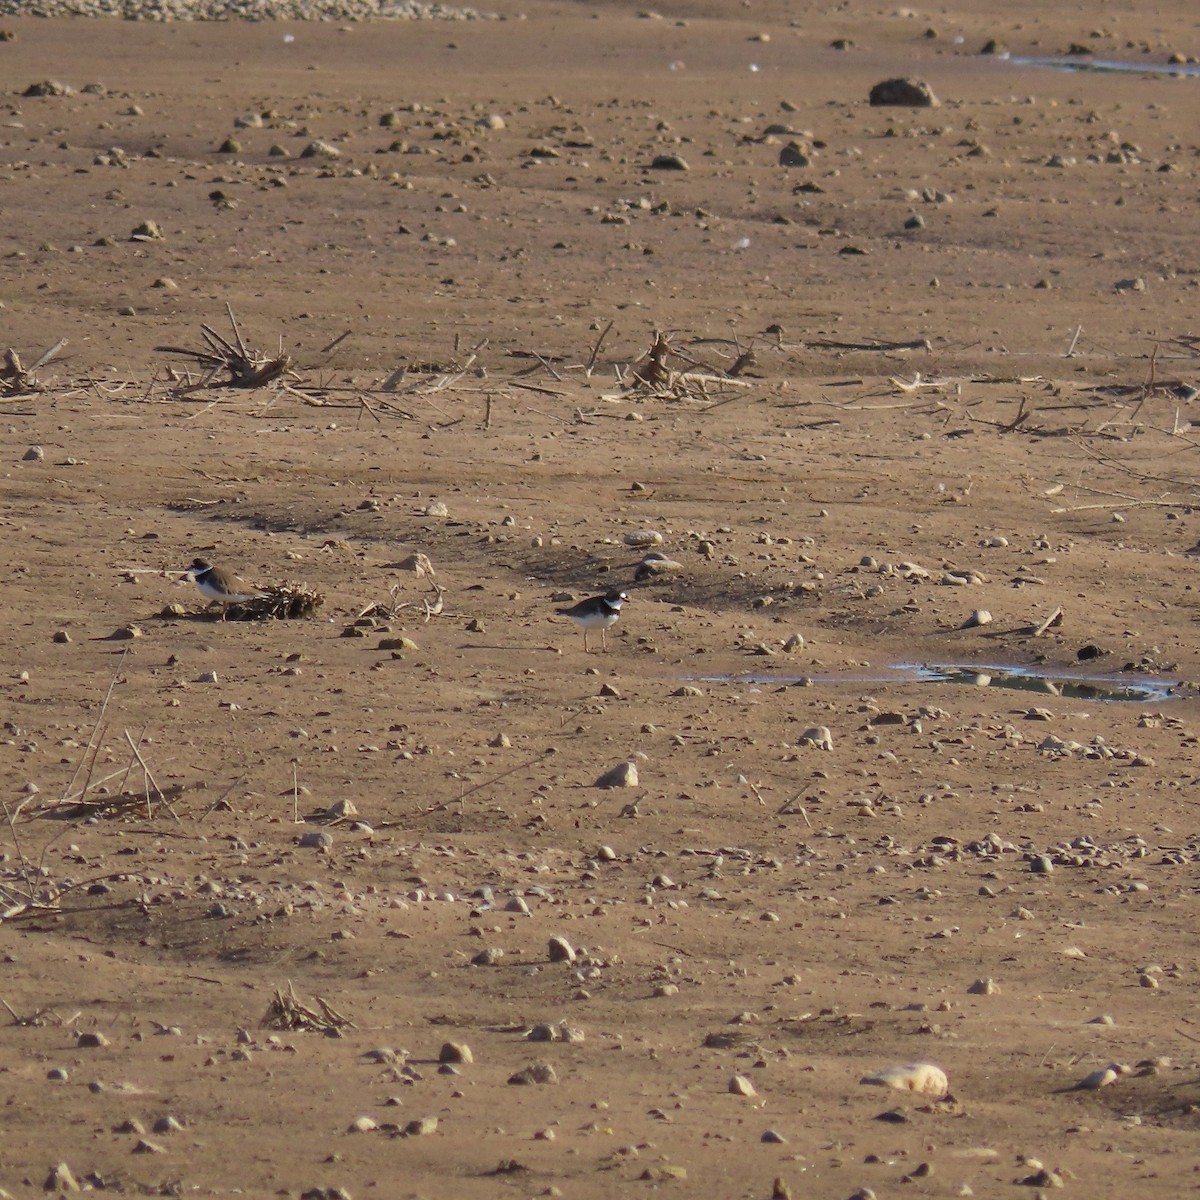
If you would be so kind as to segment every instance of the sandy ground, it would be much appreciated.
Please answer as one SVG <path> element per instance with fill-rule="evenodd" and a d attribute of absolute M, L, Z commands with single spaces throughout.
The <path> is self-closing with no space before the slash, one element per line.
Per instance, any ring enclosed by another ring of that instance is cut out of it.
<path fill-rule="evenodd" d="M 996 4 L 963 13 L 778 6 L 542 7 L 474 23 L 201 26 L 5 21 L 0 340 L 28 364 L 64 336 L 68 345 L 34 375 L 42 390 L 2 397 L 3 874 L 0 1188 L 17 1197 L 77 1184 L 135 1195 L 719 1197 L 1172 1196 L 1196 1191 L 1200 1024 L 1195 1017 L 1197 810 L 1196 516 L 1197 79 L 1053 71 L 977 54 L 989 37 L 1030 56 L 1091 44 L 1098 55 L 1156 66 L 1200 48 L 1189 5 L 1155 10 Z M 179 573 L 201 554 L 262 585 L 304 583 L 324 598 L 308 621 L 221 622 Z M 228 303 L 252 351 L 291 357 L 287 387 L 216 388 L 180 349 L 203 348 L 202 324 L 229 338 Z M 554 608 L 612 586 L 632 596 L 600 654 Z M 861 1085 L 862 1077 L 904 1063 L 934 1063 L 948 1075 L 949 1098 Z M 325 1032 L 264 1026 L 274 993 L 292 987 L 302 1004 L 351 1023 Z M 898 74 L 928 81 L 940 108 L 869 108 L 870 86 Z M 668 375 L 647 387 L 633 373 L 657 330 L 669 334 Z M 903 666 L 976 664 L 973 683 L 927 681 Z M 645 534 L 677 565 L 635 581 Z M 598 776 L 628 760 L 638 784 L 601 790 Z M 1006 665 L 1034 672 L 1025 690 L 996 686 Z M 46 78 L 74 89 L 64 96 L 21 96 Z M 1074 1087 L 1114 1063 L 1109 1087 Z M 791 141 L 809 165 L 778 164 Z"/>

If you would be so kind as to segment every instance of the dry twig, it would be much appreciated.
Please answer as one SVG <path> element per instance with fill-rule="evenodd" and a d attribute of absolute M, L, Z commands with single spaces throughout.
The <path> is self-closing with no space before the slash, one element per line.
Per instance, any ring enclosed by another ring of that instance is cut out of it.
<path fill-rule="evenodd" d="M 213 385 L 213 380 L 222 367 L 230 374 L 228 379 L 214 386 L 257 388 L 278 378 L 290 369 L 292 361 L 290 355 L 282 353 L 273 358 L 251 350 L 246 345 L 231 307 L 227 303 L 226 308 L 232 328 L 234 342 L 230 341 L 205 324 L 200 325 L 208 349 L 200 350 L 164 345 L 156 346 L 155 351 L 180 355 L 193 359 L 209 371 L 207 378 L 188 390 Z"/>
<path fill-rule="evenodd" d="M 63 338 L 41 354 L 35 362 L 27 368 L 23 366 L 17 352 L 10 348 L 4 352 L 3 365 L 0 369 L 0 398 L 15 398 L 42 391 L 44 385 L 34 376 L 38 369 L 48 363 L 67 343 L 67 339 Z"/>
<path fill-rule="evenodd" d="M 325 1032 L 331 1030 L 353 1029 L 357 1028 L 351 1020 L 338 1012 L 322 997 L 314 997 L 315 1007 L 305 1004 L 296 995 L 290 980 L 285 991 L 281 988 L 276 989 L 261 1023 L 262 1027 L 279 1030 Z"/>

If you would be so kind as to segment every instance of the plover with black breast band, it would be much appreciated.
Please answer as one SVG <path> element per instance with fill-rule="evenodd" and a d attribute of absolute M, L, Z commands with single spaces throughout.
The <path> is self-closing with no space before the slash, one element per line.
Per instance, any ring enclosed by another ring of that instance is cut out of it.
<path fill-rule="evenodd" d="M 588 641 L 588 630 L 599 628 L 601 634 L 603 651 L 607 650 L 605 631 L 619 620 L 623 604 L 629 600 L 629 596 L 623 591 L 611 590 L 605 594 L 587 598 L 570 607 L 556 609 L 557 613 L 571 619 L 583 632 L 585 654 L 589 652 Z"/>
<path fill-rule="evenodd" d="M 221 604 L 221 620 L 225 619 L 229 605 L 262 598 L 264 594 L 228 570 L 215 566 L 203 558 L 196 558 L 183 576 L 193 581 L 202 595 L 211 603 Z"/>

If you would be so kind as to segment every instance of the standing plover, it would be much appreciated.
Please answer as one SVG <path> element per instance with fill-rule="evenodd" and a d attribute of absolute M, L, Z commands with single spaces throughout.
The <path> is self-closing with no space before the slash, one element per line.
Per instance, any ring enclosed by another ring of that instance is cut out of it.
<path fill-rule="evenodd" d="M 588 629 L 600 628 L 603 647 L 606 652 L 606 643 L 605 630 L 616 623 L 620 615 L 622 604 L 630 599 L 627 594 L 618 590 L 612 590 L 605 594 L 585 599 L 570 607 L 555 610 L 561 615 L 569 617 L 583 632 L 585 653 L 588 652 Z"/>
<path fill-rule="evenodd" d="M 214 566 L 203 558 L 196 558 L 191 566 L 184 574 L 185 578 L 190 578 L 204 597 L 212 603 L 221 604 L 221 619 L 224 620 L 229 605 L 260 598 L 265 595 L 228 570 Z"/>

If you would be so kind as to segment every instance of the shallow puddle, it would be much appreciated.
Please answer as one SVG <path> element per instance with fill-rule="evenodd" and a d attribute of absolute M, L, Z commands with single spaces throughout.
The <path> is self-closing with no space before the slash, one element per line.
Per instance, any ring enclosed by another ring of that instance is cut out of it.
<path fill-rule="evenodd" d="M 1141 676 L 1131 679 L 1113 676 L 1093 676 L 1039 672 L 1029 667 L 931 664 L 896 664 L 893 669 L 931 682 L 960 684 L 978 687 L 996 687 L 1075 699 L 1142 703 L 1179 697 L 1178 683 Z"/>
<path fill-rule="evenodd" d="M 1017 66 L 1032 66 L 1079 72 L 1120 73 L 1147 73 L 1172 76 L 1200 77 L 1200 64 L 1189 63 L 1171 64 L 1099 59 L 1088 57 L 1065 57 L 1001 55 L 1001 59 Z"/>
<path fill-rule="evenodd" d="M 868 674 L 820 674 L 787 676 L 774 674 L 711 675 L 700 677 L 699 682 L 728 682 L 751 685 L 766 684 L 862 684 L 895 682 L 906 677 L 925 682 L 1012 689 L 1040 695 L 1092 701 L 1144 703 L 1166 701 L 1188 694 L 1180 683 L 1143 676 L 1096 676 L 1058 672 L 1043 672 L 1025 666 L 909 663 L 898 663 L 876 669 Z"/>

